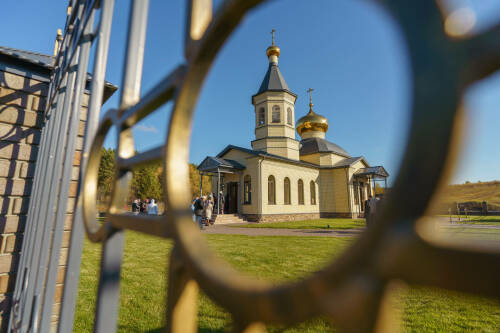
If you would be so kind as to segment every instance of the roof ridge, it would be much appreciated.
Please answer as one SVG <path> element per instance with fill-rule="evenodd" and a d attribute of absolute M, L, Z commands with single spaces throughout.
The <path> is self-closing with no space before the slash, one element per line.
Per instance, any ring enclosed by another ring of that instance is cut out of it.
<path fill-rule="evenodd" d="M 12 51 L 17 51 L 25 53 L 28 53 L 34 55 L 42 56 L 47 57 L 54 58 L 54 56 L 37 52 L 33 51 L 26 50 L 15 48 L 10 47 L 6 46 L 1 46 L 0 44 L 0 48 L 1 48 Z"/>

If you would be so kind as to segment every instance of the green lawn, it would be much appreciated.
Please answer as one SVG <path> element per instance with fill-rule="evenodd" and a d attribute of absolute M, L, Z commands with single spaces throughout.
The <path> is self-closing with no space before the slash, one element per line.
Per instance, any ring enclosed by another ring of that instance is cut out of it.
<path fill-rule="evenodd" d="M 322 266 L 348 246 L 353 238 L 313 237 L 251 237 L 239 235 L 206 235 L 209 244 L 218 254 L 238 269 L 260 278 L 265 278 L 273 281 L 294 280 L 306 275 Z M 164 297 L 166 264 L 171 245 L 170 241 L 131 232 L 127 232 L 122 274 L 119 325 L 119 332 L 159 332 L 163 322 L 165 301 Z M 402 318 L 405 332 L 437 331 L 442 332 L 497 332 L 500 325 L 500 303 L 489 300 L 440 290 L 413 287 L 399 297 L 399 305 L 404 309 Z M 100 250 L 100 246 L 86 241 L 84 251 L 75 323 L 75 332 L 92 332 Z M 199 332 L 224 332 L 230 323 L 229 315 L 202 294 L 199 303 Z M 319 318 L 285 330 L 285 332 L 328 332 L 333 329 L 323 320 Z M 282 327 L 269 327 L 268 332 L 284 332 Z M 500 240 L 500 234 L 494 233 L 496 239 Z"/>
<path fill-rule="evenodd" d="M 231 227 L 252 228 L 265 228 L 298 229 L 346 229 L 361 228 L 366 226 L 366 223 L 364 219 L 331 218 L 321 218 L 323 219 L 318 219 L 298 221 L 275 222 L 259 223 L 254 223 L 243 225 L 235 225 Z"/>

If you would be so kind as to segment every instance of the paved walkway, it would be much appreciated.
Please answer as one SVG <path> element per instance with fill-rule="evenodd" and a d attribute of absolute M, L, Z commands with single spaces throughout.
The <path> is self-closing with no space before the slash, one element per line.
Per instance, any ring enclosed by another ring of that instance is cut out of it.
<path fill-rule="evenodd" d="M 224 225 L 214 225 L 206 228 L 201 232 L 208 234 L 232 234 L 254 236 L 309 236 L 332 237 L 349 237 L 356 236 L 363 232 L 364 228 L 343 230 L 325 229 L 287 229 L 265 228 L 244 228 L 232 227 L 239 225 L 233 223 L 231 227 Z"/>
<path fill-rule="evenodd" d="M 464 223 L 464 220 L 459 221 L 459 220 L 454 218 L 450 221 L 451 220 L 447 217 L 430 217 L 426 219 L 431 219 L 435 221 L 439 227 L 448 228 L 456 228 L 479 229 L 500 229 L 500 223 L 494 224 L 482 224 Z"/>
<path fill-rule="evenodd" d="M 237 227 L 240 225 L 244 225 L 249 223 L 242 223 L 244 224 L 218 225 L 214 225 L 206 228 L 201 232 L 208 234 L 232 234 L 252 236 L 308 236 L 331 237 L 351 237 L 359 235 L 366 229 L 364 228 L 342 230 L 328 229 L 289 229 L 267 228 L 251 228 Z M 471 224 L 451 223 L 444 218 L 436 218 L 437 221 L 440 227 L 449 228 L 483 229 L 500 229 L 500 225 L 483 225 Z"/>

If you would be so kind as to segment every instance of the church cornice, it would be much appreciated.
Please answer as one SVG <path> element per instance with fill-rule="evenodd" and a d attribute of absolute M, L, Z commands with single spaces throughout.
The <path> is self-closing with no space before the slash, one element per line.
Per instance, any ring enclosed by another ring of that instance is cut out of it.
<path fill-rule="evenodd" d="M 260 139 L 252 140 L 251 143 L 252 143 L 264 140 L 280 139 L 280 140 L 284 139 L 288 139 L 287 140 L 299 143 L 299 141 L 295 139 L 289 138 L 291 137 L 281 136 L 268 136 Z"/>
<path fill-rule="evenodd" d="M 289 90 L 285 90 L 279 89 L 281 90 L 267 90 L 263 92 L 255 94 L 251 97 L 251 100 L 252 104 L 256 104 L 255 98 L 270 92 L 274 92 L 287 93 L 291 95 L 294 99 L 293 103 L 295 103 L 296 100 L 298 96 Z"/>

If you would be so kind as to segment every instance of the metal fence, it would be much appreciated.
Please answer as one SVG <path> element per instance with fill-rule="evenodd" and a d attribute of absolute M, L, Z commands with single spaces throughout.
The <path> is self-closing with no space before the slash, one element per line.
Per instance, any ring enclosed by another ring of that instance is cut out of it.
<path fill-rule="evenodd" d="M 212 63 L 222 45 L 246 14 L 263 0 L 229 0 L 222 3 L 213 18 L 211 0 L 188 0 L 185 36 L 185 63 L 174 70 L 140 99 L 140 87 L 148 8 L 148 0 L 134 0 L 129 20 L 127 48 L 120 108 L 106 112 L 97 129 L 114 0 L 84 1 L 73 0 L 50 89 L 46 128 L 43 134 L 22 254 L 9 330 L 14 331 L 48 332 L 64 216 L 79 110 L 91 43 L 97 42 L 82 166 L 86 173 L 77 200 L 59 327 L 59 333 L 72 331 L 84 225 L 89 239 L 103 245 L 95 324 L 95 332 L 116 332 L 119 300 L 120 271 L 125 229 L 174 239 L 169 266 L 165 331 L 173 332 L 196 332 L 198 288 L 231 313 L 235 332 L 263 332 L 267 323 L 294 324 L 319 315 L 329 317 L 344 331 L 388 331 L 387 320 L 391 316 L 385 305 L 391 292 L 390 281 L 399 280 L 498 298 L 500 294 L 500 253 L 486 249 L 477 250 L 447 247 L 426 239 L 417 226 L 439 184 L 445 181 L 453 164 L 462 118 L 461 98 L 466 87 L 500 68 L 499 26 L 476 35 L 448 36 L 443 29 L 443 16 L 437 3 L 430 0 L 407 2 L 393 0 L 379 1 L 398 22 L 407 42 L 413 75 L 412 123 L 401 168 L 390 194 L 374 225 L 337 259 L 318 272 L 298 282 L 275 285 L 246 277 L 216 258 L 191 220 L 188 155 L 193 113 L 201 86 Z M 166 215 L 157 217 L 130 215 L 122 211 L 133 167 L 161 160 L 164 164 Z M 117 129 L 117 158 L 114 188 L 105 223 L 98 223 L 95 202 L 101 144 L 112 126 Z M 132 126 L 171 99 L 175 104 L 169 121 L 168 136 L 164 145 L 136 155 L 131 130 Z M 99 25 L 92 24 L 97 11 L 100 15 Z"/>

